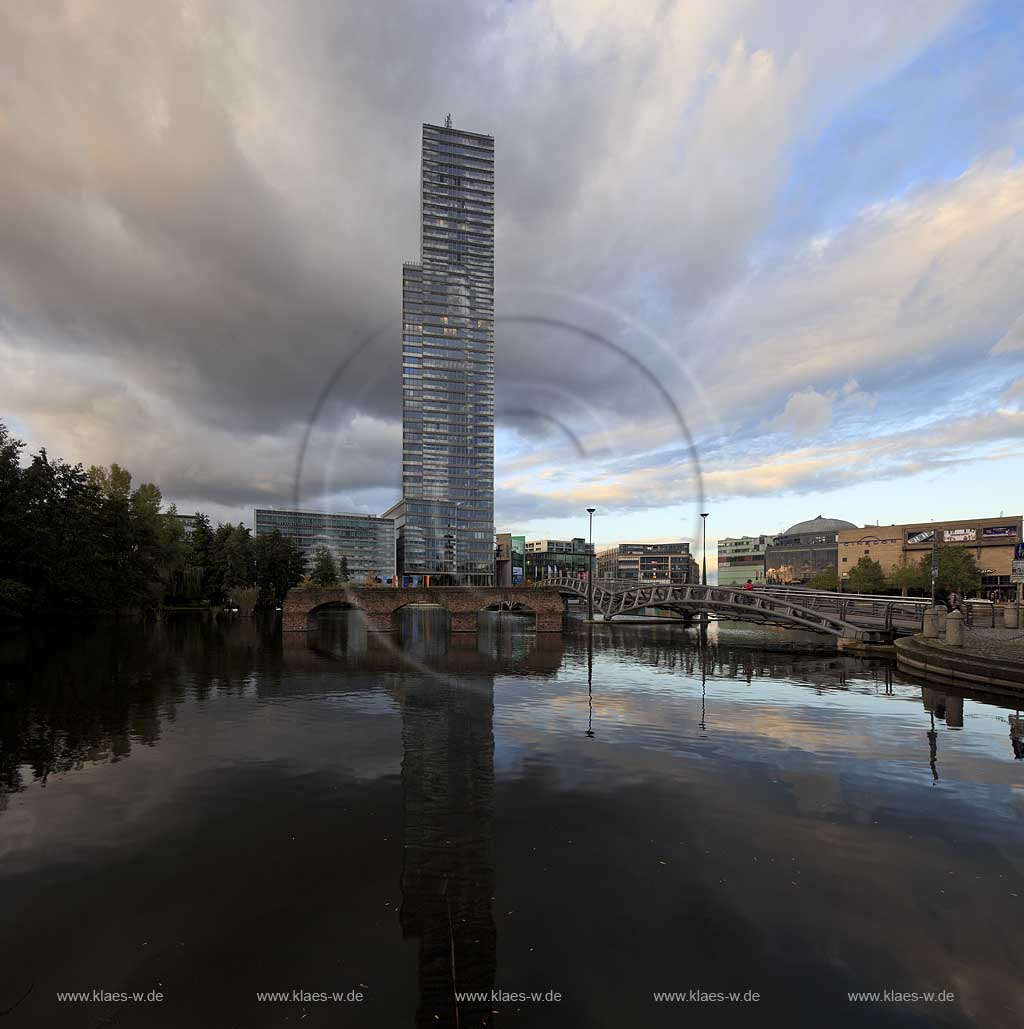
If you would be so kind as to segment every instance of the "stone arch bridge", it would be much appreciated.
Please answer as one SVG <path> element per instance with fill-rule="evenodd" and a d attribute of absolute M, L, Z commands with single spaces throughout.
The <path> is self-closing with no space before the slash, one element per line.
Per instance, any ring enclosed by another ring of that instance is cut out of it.
<path fill-rule="evenodd" d="M 410 605 L 437 605 L 448 610 L 452 632 L 476 632 L 478 613 L 484 610 L 516 610 L 533 613 L 537 632 L 562 632 L 565 605 L 561 591 L 554 586 L 500 588 L 482 587 L 447 587 L 411 588 L 384 586 L 341 586 L 317 589 L 294 588 L 289 591 L 282 606 L 282 627 L 284 631 L 304 631 L 315 627 L 317 611 L 327 608 L 349 607 L 361 610 L 365 613 L 368 631 L 389 632 L 397 629 L 400 610 Z"/>

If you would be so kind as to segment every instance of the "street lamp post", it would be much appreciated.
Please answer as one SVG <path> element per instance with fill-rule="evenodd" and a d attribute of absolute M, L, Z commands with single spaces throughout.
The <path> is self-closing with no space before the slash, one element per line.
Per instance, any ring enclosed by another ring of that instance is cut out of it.
<path fill-rule="evenodd" d="M 703 532 L 702 551 L 702 585 L 707 585 L 706 564 L 706 522 L 709 512 L 702 512 L 700 515 L 702 519 Z"/>
<path fill-rule="evenodd" d="M 588 569 L 588 621 L 593 623 L 593 587 L 594 559 L 592 536 L 593 515 L 596 509 L 588 507 L 589 523 Z"/>
<path fill-rule="evenodd" d="M 706 530 L 707 518 L 710 512 L 702 512 L 700 515 L 702 519 L 702 572 L 701 577 L 703 586 L 707 586 L 706 561 Z M 701 612 L 700 619 L 700 630 L 702 634 L 707 632 L 709 617 L 706 609 Z"/>

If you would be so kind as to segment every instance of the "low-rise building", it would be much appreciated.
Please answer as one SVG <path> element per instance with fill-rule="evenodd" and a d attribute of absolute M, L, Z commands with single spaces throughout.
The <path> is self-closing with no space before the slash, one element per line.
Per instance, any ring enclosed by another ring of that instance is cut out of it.
<path fill-rule="evenodd" d="M 1009 586 L 1016 545 L 1022 541 L 1022 515 L 974 519 L 882 525 L 870 525 L 841 530 L 837 537 L 838 571 L 841 577 L 848 573 L 864 555 L 879 563 L 887 576 L 904 561 L 920 561 L 922 556 L 929 553 L 936 537 L 940 546 L 966 547 L 973 553 L 982 577 L 982 590 Z"/>
<path fill-rule="evenodd" d="M 774 541 L 774 537 L 767 535 L 758 536 L 728 537 L 719 539 L 717 548 L 718 560 L 718 570 L 717 581 L 720 586 L 742 586 L 749 580 L 756 584 L 763 584 L 765 580 L 765 558 L 767 546 Z"/>
<path fill-rule="evenodd" d="M 622 543 L 603 551 L 597 557 L 597 578 L 620 579 L 641 582 L 692 583 L 701 581 L 699 566 L 690 553 L 690 545 L 687 541 L 658 543 Z"/>
<path fill-rule="evenodd" d="M 574 538 L 570 540 L 554 540 L 524 541 L 525 576 L 528 580 L 533 581 L 554 576 L 587 574 L 593 547 L 582 538 Z"/>
<path fill-rule="evenodd" d="M 391 518 L 352 513 L 334 513 L 266 508 L 254 510 L 254 536 L 277 530 L 298 542 L 307 570 L 311 569 L 318 550 L 324 546 L 331 554 L 337 566 L 345 558 L 351 581 L 360 582 L 376 578 L 386 581 L 395 576 L 395 523 Z"/>
<path fill-rule="evenodd" d="M 767 545 L 765 561 L 767 582 L 777 584 L 799 584 L 807 582 L 826 569 L 838 569 L 838 550 L 837 539 L 839 531 L 857 528 L 853 523 L 840 519 L 826 518 L 820 515 L 813 519 L 793 525 Z"/>

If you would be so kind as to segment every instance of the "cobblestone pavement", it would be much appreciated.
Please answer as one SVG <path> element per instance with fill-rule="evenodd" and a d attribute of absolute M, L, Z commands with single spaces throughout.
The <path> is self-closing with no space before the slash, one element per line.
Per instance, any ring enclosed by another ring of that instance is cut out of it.
<path fill-rule="evenodd" d="M 1014 662 L 1024 664 L 1024 630 L 1000 628 L 971 628 L 964 629 L 964 645 L 962 652 L 975 654 L 995 660 Z M 948 648 L 952 650 L 960 648 Z"/>

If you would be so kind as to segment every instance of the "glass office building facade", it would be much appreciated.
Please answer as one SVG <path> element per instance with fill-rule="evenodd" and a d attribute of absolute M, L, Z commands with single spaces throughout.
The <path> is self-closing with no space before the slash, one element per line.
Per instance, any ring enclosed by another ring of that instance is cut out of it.
<path fill-rule="evenodd" d="M 330 552 L 337 567 L 344 555 L 349 571 L 350 581 L 360 583 L 377 578 L 385 581 L 395 576 L 395 524 L 391 518 L 357 514 L 268 509 L 254 509 L 254 535 L 268 534 L 276 529 L 299 544 L 307 572 L 311 570 L 317 551 L 323 546 Z"/>
<path fill-rule="evenodd" d="M 398 527 L 398 572 L 404 576 L 429 576 L 432 584 L 493 585 L 495 573 L 493 501 L 494 374 L 494 138 L 453 128 L 448 118 L 445 126 L 423 125 L 421 181 L 421 261 L 403 266 L 403 499 L 389 512 Z"/>
<path fill-rule="evenodd" d="M 570 540 L 554 540 L 524 541 L 525 578 L 529 581 L 536 581 L 551 577 L 564 576 L 578 577 L 587 575 L 594 547 L 582 538 L 574 538 Z"/>

